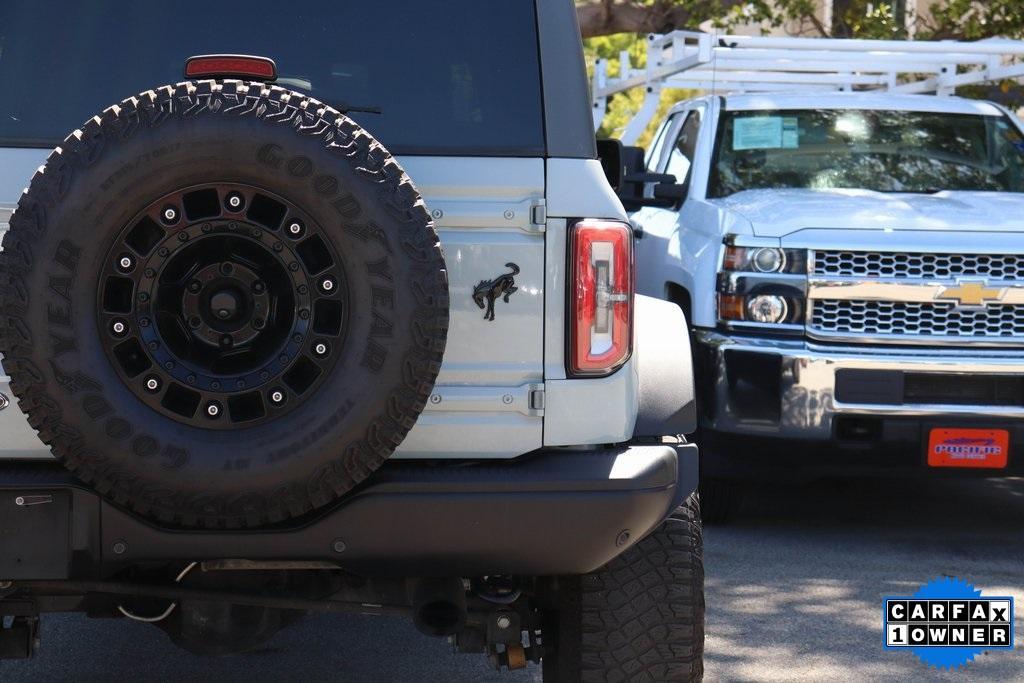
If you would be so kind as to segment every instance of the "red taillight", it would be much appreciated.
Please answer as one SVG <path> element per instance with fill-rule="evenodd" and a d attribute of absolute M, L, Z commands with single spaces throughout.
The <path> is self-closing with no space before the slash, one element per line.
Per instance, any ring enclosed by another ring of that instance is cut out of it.
<path fill-rule="evenodd" d="M 241 55 L 206 55 L 187 58 L 185 69 L 185 77 L 189 79 L 212 78 L 246 78 L 265 81 L 272 81 L 277 79 L 277 73 L 275 61 L 265 57 Z"/>
<path fill-rule="evenodd" d="M 623 222 L 585 219 L 574 224 L 571 238 L 570 309 L 570 349 L 568 367 L 570 374 L 592 376 L 609 374 L 626 362 L 631 354 L 634 281 L 631 228 Z"/>

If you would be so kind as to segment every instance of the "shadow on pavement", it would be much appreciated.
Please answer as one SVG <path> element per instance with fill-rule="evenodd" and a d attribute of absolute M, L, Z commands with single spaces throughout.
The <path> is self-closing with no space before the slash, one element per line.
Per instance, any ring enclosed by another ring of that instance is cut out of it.
<path fill-rule="evenodd" d="M 770 486 L 748 494 L 744 513 L 731 525 L 706 529 L 708 615 L 707 680 L 852 680 L 921 678 L 956 679 L 959 674 L 930 671 L 910 653 L 884 651 L 881 644 L 881 600 L 884 595 L 913 593 L 922 583 L 942 575 L 959 576 L 991 594 L 1011 594 L 1024 606 L 1024 480 L 884 480 L 822 481 L 800 486 Z M 983 654 L 969 668 L 970 675 L 1005 680 L 1024 678 L 1024 650 Z M 1024 633 L 1024 626 L 1018 612 L 1017 633 Z"/>

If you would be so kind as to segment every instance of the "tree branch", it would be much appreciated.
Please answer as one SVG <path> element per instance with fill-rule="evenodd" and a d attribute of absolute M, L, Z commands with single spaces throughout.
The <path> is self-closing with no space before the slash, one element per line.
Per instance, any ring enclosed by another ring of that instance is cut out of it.
<path fill-rule="evenodd" d="M 577 3 L 577 12 L 583 37 L 586 38 L 617 33 L 663 33 L 682 28 L 696 28 L 698 23 L 712 16 L 719 16 L 731 7 L 742 4 L 746 0 L 722 0 L 718 2 L 682 3 L 672 0 L 656 0 L 650 4 L 641 4 L 635 0 L 585 0 Z"/>

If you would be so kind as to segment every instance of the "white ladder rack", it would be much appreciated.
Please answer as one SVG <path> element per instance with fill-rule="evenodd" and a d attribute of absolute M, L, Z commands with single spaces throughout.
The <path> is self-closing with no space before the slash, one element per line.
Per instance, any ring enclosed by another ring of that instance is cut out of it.
<path fill-rule="evenodd" d="M 1024 41 L 994 38 L 977 41 L 915 41 L 771 37 L 714 34 L 682 30 L 647 36 L 646 67 L 633 68 L 628 51 L 621 52 L 619 73 L 614 77 L 608 73 L 608 60 L 599 59 L 595 64 L 592 88 L 594 126 L 599 128 L 610 95 L 638 87 L 646 88 L 643 104 L 628 124 L 622 138 L 625 144 L 633 144 L 655 115 L 663 88 L 683 88 L 713 92 L 828 91 L 874 90 L 903 93 L 931 93 L 950 96 L 960 86 L 1024 77 Z"/>

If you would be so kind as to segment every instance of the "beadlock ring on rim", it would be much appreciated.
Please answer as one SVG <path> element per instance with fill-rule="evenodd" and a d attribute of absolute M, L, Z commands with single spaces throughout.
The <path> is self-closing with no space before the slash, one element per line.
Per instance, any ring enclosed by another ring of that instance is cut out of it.
<path fill-rule="evenodd" d="M 118 233 L 104 263 L 97 295 L 97 318 L 104 351 L 128 388 L 148 406 L 179 422 L 208 429 L 224 429 L 261 424 L 292 410 L 309 398 L 329 373 L 344 346 L 348 308 L 348 289 L 343 267 L 324 231 L 311 217 L 289 201 L 267 191 L 246 185 L 225 182 L 199 185 L 165 195 L 147 206 Z"/>

